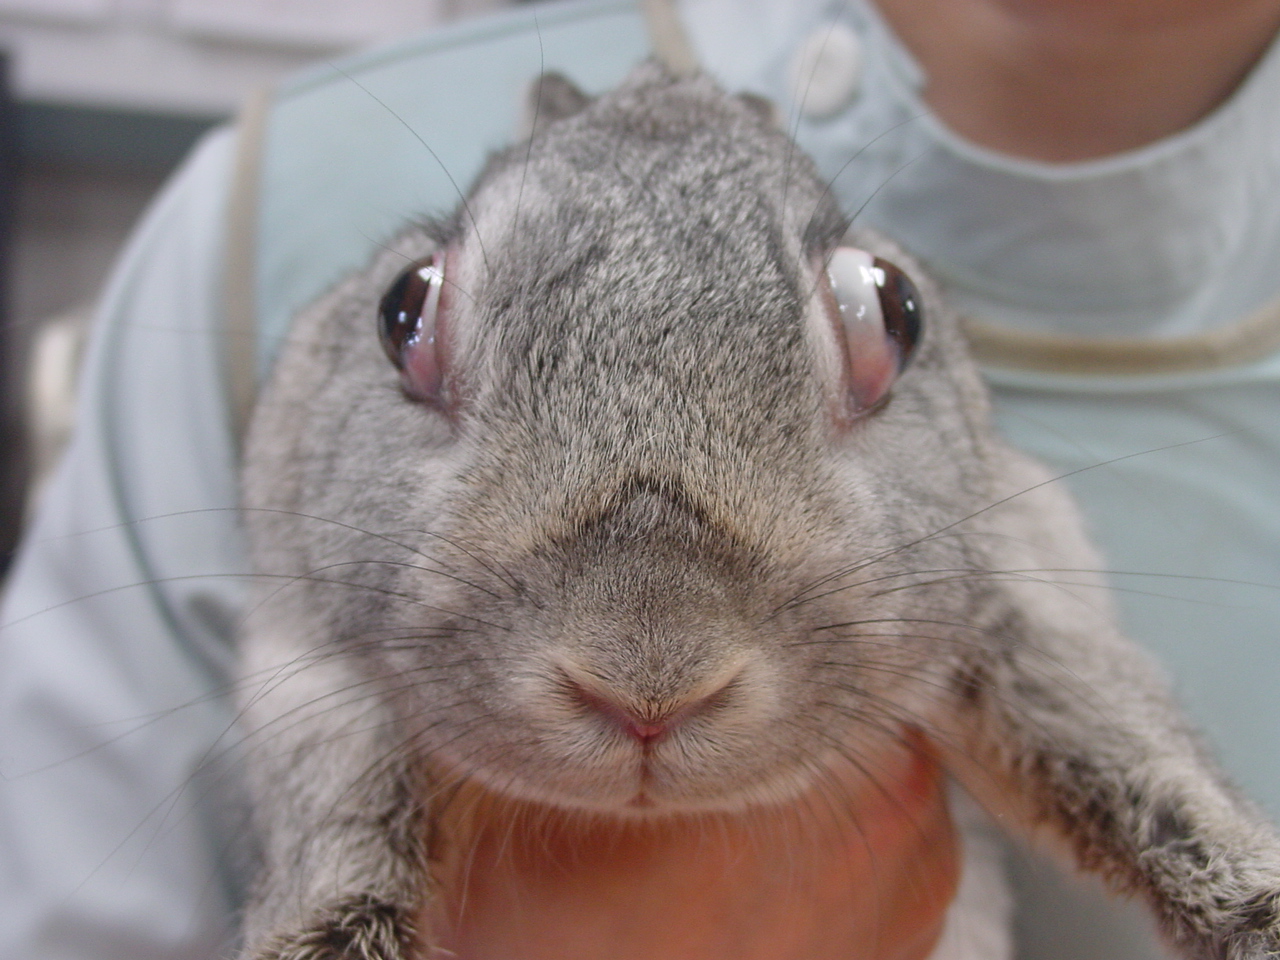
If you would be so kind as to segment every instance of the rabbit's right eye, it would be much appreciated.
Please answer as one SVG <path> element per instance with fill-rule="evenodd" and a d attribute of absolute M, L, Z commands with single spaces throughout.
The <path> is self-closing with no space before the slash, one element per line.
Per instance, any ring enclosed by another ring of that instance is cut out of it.
<path fill-rule="evenodd" d="M 906 274 L 895 265 L 859 248 L 840 246 L 830 253 L 820 274 L 819 288 L 826 311 L 834 329 L 842 358 L 844 394 L 840 412 L 841 419 L 849 422 L 877 408 L 886 400 L 892 385 L 911 359 L 923 328 L 923 303 L 918 290 Z"/>
<path fill-rule="evenodd" d="M 379 310 L 379 333 L 383 348 L 391 362 L 400 371 L 403 390 L 413 399 L 441 407 L 445 406 L 446 380 L 446 354 L 444 336 L 450 298 L 446 275 L 449 258 L 447 249 L 441 249 L 429 258 L 416 262 L 395 280 L 381 299 Z"/>

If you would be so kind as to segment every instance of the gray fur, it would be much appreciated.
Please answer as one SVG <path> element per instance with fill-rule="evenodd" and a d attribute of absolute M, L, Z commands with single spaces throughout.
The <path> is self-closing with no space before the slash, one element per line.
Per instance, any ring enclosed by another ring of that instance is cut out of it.
<path fill-rule="evenodd" d="M 792 797 L 812 783 L 833 753 L 865 757 L 909 726 L 927 730 L 975 797 L 1064 845 L 1081 865 L 1144 899 L 1186 957 L 1257 958 L 1280 955 L 1280 846 L 1272 829 L 1230 790 L 1172 703 L 1160 671 L 1115 629 L 1101 585 L 1056 583 L 1053 570 L 1099 568 L 1072 504 L 1042 469 L 993 436 L 984 389 L 952 319 L 926 284 L 928 331 L 886 406 L 841 432 L 833 430 L 813 332 L 814 256 L 839 241 L 846 227 L 807 159 L 752 106 L 719 93 L 706 78 L 677 81 L 646 65 L 615 92 L 543 126 L 533 140 L 493 159 L 454 220 L 414 230 L 299 316 L 250 432 L 244 493 L 256 567 L 266 583 L 244 639 L 245 705 L 266 863 L 247 922 L 246 958 L 399 958 L 431 941 L 409 927 L 427 900 L 443 769 L 516 797 L 626 816 L 637 789 L 637 747 L 563 696 L 564 674 L 594 677 L 639 709 L 670 709 L 733 677 L 715 703 L 649 754 L 649 795 L 660 810 L 728 809 Z M 452 419 L 404 398 L 373 333 L 377 299 L 404 264 L 444 243 L 460 244 L 452 325 L 462 407 Z M 856 242 L 921 273 L 885 240 L 861 235 Z"/>

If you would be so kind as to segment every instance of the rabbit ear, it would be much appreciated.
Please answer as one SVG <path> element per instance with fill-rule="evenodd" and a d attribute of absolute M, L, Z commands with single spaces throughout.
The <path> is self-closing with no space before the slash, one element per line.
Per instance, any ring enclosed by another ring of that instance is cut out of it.
<path fill-rule="evenodd" d="M 548 124 L 574 115 L 591 103 L 592 98 L 585 94 L 571 81 L 560 73 L 548 72 L 541 75 L 532 82 L 526 95 L 521 130 L 525 138 L 540 134 Z"/>
<path fill-rule="evenodd" d="M 768 125 L 779 130 L 785 129 L 780 112 L 773 101 L 763 96 L 748 92 L 736 94 L 737 99 Z"/>

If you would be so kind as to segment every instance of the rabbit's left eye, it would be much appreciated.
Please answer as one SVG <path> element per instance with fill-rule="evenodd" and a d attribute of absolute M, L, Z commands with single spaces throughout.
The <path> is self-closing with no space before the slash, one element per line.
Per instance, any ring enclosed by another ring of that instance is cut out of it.
<path fill-rule="evenodd" d="M 443 408 L 446 402 L 447 372 L 447 353 L 444 340 L 450 299 L 446 273 L 449 257 L 447 250 L 440 250 L 429 258 L 416 262 L 395 280 L 381 299 L 378 321 L 380 339 L 388 358 L 400 372 L 402 387 L 411 398 Z"/>
<path fill-rule="evenodd" d="M 839 247 L 827 258 L 819 277 L 821 296 L 842 353 L 844 401 L 843 417 L 855 418 L 878 406 L 887 396 L 892 385 L 911 358 L 922 331 L 923 308 L 919 291 L 907 275 L 894 264 L 855 247 Z"/>

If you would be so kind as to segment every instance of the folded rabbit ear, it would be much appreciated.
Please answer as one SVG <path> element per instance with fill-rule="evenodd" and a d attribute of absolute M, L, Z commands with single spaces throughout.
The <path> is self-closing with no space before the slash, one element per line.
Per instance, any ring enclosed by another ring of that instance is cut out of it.
<path fill-rule="evenodd" d="M 521 134 L 526 138 L 539 134 L 548 124 L 574 115 L 590 104 L 592 98 L 585 94 L 571 81 L 560 73 L 548 72 L 541 75 L 531 83 L 526 96 L 521 126 Z"/>
<path fill-rule="evenodd" d="M 758 116 L 762 121 L 778 130 L 785 130 L 785 126 L 782 116 L 775 103 L 766 97 L 751 92 L 744 92 L 736 95 L 736 99 Z"/>

